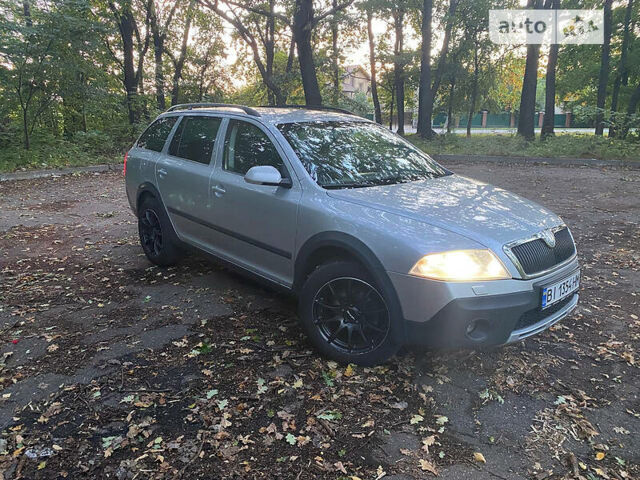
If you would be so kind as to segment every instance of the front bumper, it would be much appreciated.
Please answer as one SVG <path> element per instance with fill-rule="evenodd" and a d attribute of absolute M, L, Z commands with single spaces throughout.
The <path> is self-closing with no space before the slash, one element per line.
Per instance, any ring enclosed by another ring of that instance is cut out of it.
<path fill-rule="evenodd" d="M 575 260 L 561 268 L 544 276 L 529 280 L 514 279 L 488 282 L 463 283 L 441 282 L 404 275 L 389 273 L 398 295 L 406 324 L 406 340 L 408 344 L 441 347 L 476 347 L 500 345 L 518 341 L 545 330 L 565 317 L 577 306 L 579 296 L 577 292 L 545 310 L 540 310 L 541 289 L 573 273 L 579 266 Z"/>

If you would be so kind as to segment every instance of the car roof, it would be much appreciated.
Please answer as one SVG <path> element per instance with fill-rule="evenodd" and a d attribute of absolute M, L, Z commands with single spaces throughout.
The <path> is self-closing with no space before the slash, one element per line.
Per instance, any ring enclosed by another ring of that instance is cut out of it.
<path fill-rule="evenodd" d="M 194 106 L 196 105 L 183 108 L 178 108 L 165 113 L 167 115 L 191 113 L 197 113 L 201 114 L 212 113 L 221 113 L 245 115 L 249 118 L 254 118 L 258 119 L 264 123 L 276 125 L 286 123 L 310 122 L 321 121 L 354 121 L 369 122 L 369 120 L 359 116 L 339 111 L 301 108 L 275 107 L 255 107 L 231 106 Z"/>

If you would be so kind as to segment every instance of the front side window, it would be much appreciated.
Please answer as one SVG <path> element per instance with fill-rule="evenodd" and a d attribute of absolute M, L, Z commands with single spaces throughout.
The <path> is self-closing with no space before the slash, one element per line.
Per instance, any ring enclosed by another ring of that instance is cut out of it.
<path fill-rule="evenodd" d="M 318 122 L 288 123 L 277 126 L 287 140 L 310 175 L 323 188 L 352 188 L 401 183 L 442 176 L 449 173 L 427 155 L 397 135 L 376 124 L 365 122 L 322 121 Z"/>
<path fill-rule="evenodd" d="M 185 116 L 178 127 L 170 145 L 169 150 L 170 155 L 194 161 L 205 164 L 209 164 L 214 150 L 217 133 L 221 123 L 221 118 L 202 116 Z"/>
<path fill-rule="evenodd" d="M 273 166 L 279 170 L 283 178 L 288 176 L 281 158 L 275 147 L 264 131 L 255 125 L 250 123 L 239 120 L 230 120 L 227 130 L 224 147 L 224 157 L 223 168 L 228 171 L 244 175 L 251 167 L 258 166 Z"/>
<path fill-rule="evenodd" d="M 140 137 L 137 143 L 137 147 L 146 149 L 158 152 L 162 151 L 167 138 L 173 127 L 178 117 L 165 117 L 157 120 L 148 127 Z"/>

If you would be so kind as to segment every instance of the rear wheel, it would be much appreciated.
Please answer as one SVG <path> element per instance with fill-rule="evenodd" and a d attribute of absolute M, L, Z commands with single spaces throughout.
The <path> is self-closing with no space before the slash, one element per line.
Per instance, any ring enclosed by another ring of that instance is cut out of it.
<path fill-rule="evenodd" d="M 320 266 L 309 276 L 302 289 L 299 301 L 299 312 L 302 324 L 311 340 L 321 353 L 341 363 L 353 363 L 363 365 L 371 365 L 384 362 L 397 351 L 398 326 L 399 322 L 394 313 L 393 299 L 379 288 L 373 278 L 359 263 L 341 261 Z"/>
<path fill-rule="evenodd" d="M 177 243 L 177 239 L 165 210 L 161 203 L 154 197 L 146 197 L 141 203 L 138 216 L 138 227 L 140 242 L 144 252 L 148 259 L 155 264 L 161 266 L 166 266 L 173 265 L 179 257 L 179 249 Z"/>

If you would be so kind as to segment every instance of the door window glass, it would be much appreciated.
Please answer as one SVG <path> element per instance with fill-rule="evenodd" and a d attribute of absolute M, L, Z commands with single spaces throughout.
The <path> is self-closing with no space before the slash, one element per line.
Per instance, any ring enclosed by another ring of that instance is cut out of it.
<path fill-rule="evenodd" d="M 252 167 L 257 166 L 273 166 L 279 170 L 283 178 L 289 178 L 282 160 L 275 147 L 264 131 L 255 125 L 239 120 L 231 120 L 227 129 L 224 148 L 224 156 L 223 169 L 243 175 Z"/>
<path fill-rule="evenodd" d="M 148 127 L 138 140 L 137 147 L 159 152 L 163 149 L 166 140 L 178 117 L 165 117 L 157 120 Z"/>
<path fill-rule="evenodd" d="M 201 116 L 183 117 L 169 148 L 169 154 L 178 157 L 206 164 L 210 163 L 212 154 L 214 150 L 216 136 L 221 123 L 221 118 Z"/>

